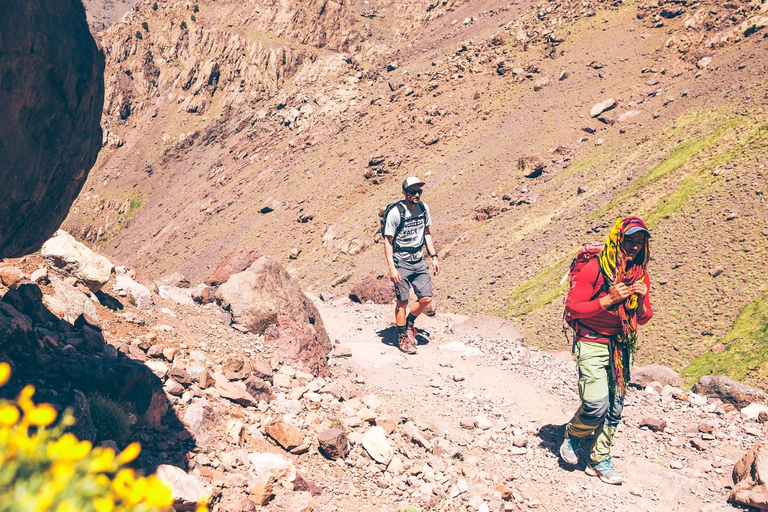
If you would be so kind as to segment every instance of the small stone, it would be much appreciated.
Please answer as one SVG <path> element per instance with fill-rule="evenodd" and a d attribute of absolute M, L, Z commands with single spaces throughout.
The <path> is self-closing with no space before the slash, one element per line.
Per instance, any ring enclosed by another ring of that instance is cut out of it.
<path fill-rule="evenodd" d="M 667 425 L 666 421 L 652 418 L 644 418 L 640 423 L 639 427 L 646 427 L 655 432 L 663 432 Z"/>

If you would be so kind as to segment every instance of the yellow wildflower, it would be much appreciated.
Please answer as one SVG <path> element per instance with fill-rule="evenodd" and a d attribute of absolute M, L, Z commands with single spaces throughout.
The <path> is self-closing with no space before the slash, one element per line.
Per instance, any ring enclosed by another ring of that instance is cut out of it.
<path fill-rule="evenodd" d="M 117 459 L 120 464 L 126 464 L 131 462 L 137 458 L 141 451 L 140 444 L 135 442 L 130 444 L 118 455 Z"/>
<path fill-rule="evenodd" d="M 125 499 L 130 496 L 131 486 L 134 480 L 134 471 L 126 468 L 119 471 L 115 476 L 112 483 L 112 489 L 118 496 Z"/>
<path fill-rule="evenodd" d="M 166 508 L 170 506 L 173 502 L 173 496 L 170 487 L 161 480 L 155 475 L 151 475 L 146 478 L 147 486 L 145 494 L 146 498 L 146 502 L 149 506 Z M 204 510 L 207 512 L 207 508 Z"/>
<path fill-rule="evenodd" d="M 0 426 L 11 426 L 15 425 L 18 421 L 20 416 L 18 409 L 15 405 L 8 403 L 4 404 L 0 404 Z"/>
<path fill-rule="evenodd" d="M 26 412 L 25 419 L 29 424 L 41 427 L 49 426 L 56 419 L 57 413 L 54 407 L 48 404 L 41 404 Z"/>
<path fill-rule="evenodd" d="M 199 504 L 197 506 L 195 512 L 209 512 L 209 510 L 207 506 L 207 498 L 203 498 Z"/>
<path fill-rule="evenodd" d="M 115 459 L 115 455 L 112 449 L 107 448 L 93 451 L 97 454 L 92 459 L 88 467 L 88 471 L 91 473 L 100 473 L 114 470 Z"/>
<path fill-rule="evenodd" d="M 11 373 L 11 368 L 9 364 L 1 361 L 0 366 L 0 387 L 4 386 L 8 381 L 10 377 Z"/>
<path fill-rule="evenodd" d="M 67 500 L 63 500 L 56 509 L 56 512 L 78 512 L 77 508 L 69 501 Z"/>
<path fill-rule="evenodd" d="M 53 443 L 48 445 L 47 452 L 49 457 L 53 459 L 58 459 L 72 461 L 77 461 L 84 458 L 89 454 L 91 447 L 91 443 L 87 441 L 79 441 L 72 433 L 67 433 Z"/>
<path fill-rule="evenodd" d="M 104 497 L 95 497 L 93 500 L 93 505 L 96 512 L 112 512 L 115 506 L 114 499 L 108 495 Z"/>
<path fill-rule="evenodd" d="M 33 409 L 35 405 L 31 399 L 35 391 L 34 386 L 30 385 L 26 385 L 19 394 L 16 401 L 19 406 L 25 413 Z"/>

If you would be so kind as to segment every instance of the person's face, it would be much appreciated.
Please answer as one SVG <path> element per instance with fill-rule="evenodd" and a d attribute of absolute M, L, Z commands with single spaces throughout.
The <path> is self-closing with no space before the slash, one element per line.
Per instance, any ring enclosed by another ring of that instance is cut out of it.
<path fill-rule="evenodd" d="M 627 256 L 628 260 L 632 261 L 640 252 L 644 248 L 645 239 L 647 235 L 643 232 L 637 232 L 625 237 L 621 247 Z"/>
<path fill-rule="evenodd" d="M 407 202 L 416 203 L 420 201 L 422 190 L 421 186 L 415 186 L 404 190 L 405 198 Z"/>

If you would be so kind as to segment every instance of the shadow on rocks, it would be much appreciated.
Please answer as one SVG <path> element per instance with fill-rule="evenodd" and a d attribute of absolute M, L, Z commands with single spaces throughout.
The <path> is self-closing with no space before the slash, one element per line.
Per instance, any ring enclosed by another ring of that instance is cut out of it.
<path fill-rule="evenodd" d="M 139 441 L 143 448 L 136 465 L 146 472 L 154 472 L 159 465 L 168 464 L 187 469 L 188 455 L 195 448 L 195 439 L 170 407 L 161 379 L 145 364 L 105 341 L 100 320 L 83 313 L 72 323 L 55 316 L 42 301 L 43 294 L 37 284 L 26 284 L 7 291 L 0 301 L 0 360 L 12 364 L 12 377 L 8 384 L 0 389 L 0 397 L 13 399 L 27 383 L 36 387 L 35 403 L 51 403 L 60 411 L 70 409 L 77 420 L 71 431 L 81 439 L 121 449 L 131 442 Z M 119 436 L 110 421 L 115 415 L 130 426 L 125 436 Z M 113 406 L 105 408 L 94 395 L 110 399 Z M 131 349 L 140 348 L 119 343 Z M 111 301 L 120 302 L 110 296 Z"/>
<path fill-rule="evenodd" d="M 576 465 L 571 465 L 564 462 L 560 457 L 559 451 L 564 439 L 565 433 L 565 425 L 560 425 L 546 424 L 539 429 L 538 437 L 541 441 L 540 446 L 552 452 L 558 459 L 558 463 L 561 469 L 568 471 L 584 470 L 589 456 L 590 447 L 593 439 L 591 436 L 581 443 L 577 452 L 580 462 Z"/>

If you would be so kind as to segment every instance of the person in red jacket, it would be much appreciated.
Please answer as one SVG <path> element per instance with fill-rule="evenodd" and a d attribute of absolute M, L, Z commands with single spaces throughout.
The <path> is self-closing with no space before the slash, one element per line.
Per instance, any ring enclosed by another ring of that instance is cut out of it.
<path fill-rule="evenodd" d="M 567 464 L 578 464 L 578 445 L 594 432 L 586 473 L 610 484 L 620 484 L 625 480 L 612 464 L 610 454 L 613 438 L 621 417 L 632 358 L 637 346 L 637 327 L 648 322 L 653 315 L 649 296 L 650 282 L 646 267 L 650 256 L 650 234 L 644 222 L 637 217 L 627 217 L 618 220 L 614 225 L 599 255 L 588 261 L 574 277 L 574 281 L 566 300 L 566 311 L 574 321 L 574 352 L 579 368 L 579 393 L 582 403 L 566 427 L 565 439 L 560 449 L 560 455 Z"/>

